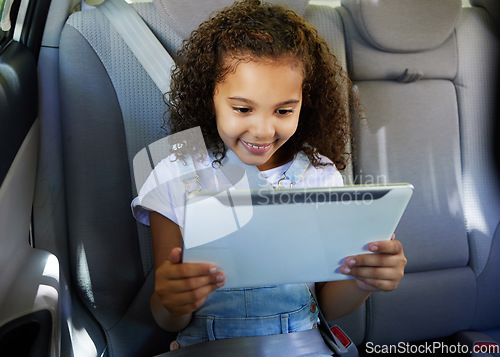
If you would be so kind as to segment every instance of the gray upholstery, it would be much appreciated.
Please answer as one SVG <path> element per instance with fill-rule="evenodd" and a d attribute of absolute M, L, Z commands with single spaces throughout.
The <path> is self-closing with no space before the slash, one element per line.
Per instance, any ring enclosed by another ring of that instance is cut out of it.
<path fill-rule="evenodd" d="M 452 33 L 460 15 L 461 7 L 461 0 L 422 0 L 418 1 L 386 0 L 371 1 L 355 0 L 342 0 L 342 5 L 349 9 L 359 31 L 367 42 L 379 50 L 398 53 L 415 52 L 432 49 L 441 45 Z"/>
<path fill-rule="evenodd" d="M 500 25 L 500 2 L 496 0 L 470 0 L 471 5 L 484 8 L 487 12 L 493 19 L 497 27 L 497 30 Z"/>
<path fill-rule="evenodd" d="M 159 13 L 168 25 L 176 31 L 183 38 L 187 38 L 191 32 L 197 28 L 201 23 L 209 19 L 213 13 L 233 4 L 234 0 L 212 0 L 202 5 L 200 2 L 191 2 L 183 0 L 153 0 Z M 275 3 L 286 7 L 294 11 L 300 15 L 303 15 L 308 5 L 308 0 L 271 0 L 270 3 Z"/>
<path fill-rule="evenodd" d="M 405 276 L 397 290 L 386 294 L 373 294 L 366 307 L 367 332 L 364 340 L 383 344 L 443 337 L 467 329 L 498 329 L 500 325 L 499 309 L 492 302 L 500 300 L 497 230 L 500 217 L 498 187 L 494 174 L 489 142 L 488 129 L 491 123 L 495 100 L 493 96 L 495 65 L 498 60 L 498 51 L 487 14 L 482 9 L 464 8 L 457 14 L 457 1 L 391 1 L 345 0 L 339 10 L 345 25 L 348 67 L 352 78 L 357 85 L 366 120 L 354 120 L 358 155 L 354 162 L 354 176 L 359 184 L 373 176 L 385 182 L 412 182 L 415 187 L 415 194 L 396 232 L 397 237 L 403 242 L 408 262 Z M 414 16 L 425 17 L 431 22 L 405 23 L 394 32 L 394 22 Z M 436 16 L 447 6 L 448 16 Z"/>
<path fill-rule="evenodd" d="M 340 62 L 344 69 L 347 69 L 345 43 L 342 21 L 339 14 L 335 9 L 325 6 L 309 5 L 303 15 L 306 20 L 311 24 L 315 26 L 327 43 L 329 48 Z M 345 184 L 353 184 L 352 162 L 349 160 L 345 169 L 341 173 L 343 177 Z"/>
<path fill-rule="evenodd" d="M 464 210 L 467 226 L 470 249 L 470 264 L 478 280 L 478 294 L 477 309 L 473 329 L 500 328 L 500 311 L 497 304 L 500 299 L 499 266 L 500 247 L 498 226 L 500 222 L 500 191 L 499 182 L 491 150 L 494 137 L 491 135 L 498 97 L 496 90 L 497 83 L 493 79 L 497 78 L 497 68 L 500 61 L 499 44 L 493 33 L 493 21 L 482 8 L 469 8 L 464 10 L 456 31 L 459 61 L 457 77 L 455 79 L 460 117 L 460 129 L 463 134 L 461 140 L 463 185 L 464 185 Z"/>
<path fill-rule="evenodd" d="M 115 30 L 100 12 L 93 10 L 77 13 L 69 19 L 68 24 L 79 32 L 90 45 L 97 55 L 111 81 L 112 88 L 116 93 L 118 110 L 108 108 L 113 114 L 122 116 L 126 125 L 120 124 L 122 132 L 125 131 L 125 141 L 119 147 L 126 150 L 127 161 L 118 161 L 129 168 L 129 176 L 123 176 L 122 179 L 133 180 L 132 160 L 136 153 L 144 147 L 144 143 L 156 141 L 164 135 L 162 128 L 162 116 L 166 109 L 162 94 Z M 138 11 L 147 12 L 143 16 L 150 19 L 149 25 L 170 53 L 175 53 L 180 45 L 181 39 L 165 25 L 157 11 L 149 3 L 149 6 L 138 6 Z M 144 268 L 144 274 L 148 273 L 152 267 L 152 253 L 149 234 L 143 225 L 138 225 L 140 240 L 140 250 Z M 127 188 L 125 192 L 131 192 L 135 197 L 136 191 L 136 184 L 132 181 L 131 189 Z M 70 47 L 76 45 L 72 43 L 68 45 L 69 53 L 75 53 Z M 102 98 L 102 104 L 106 105 L 110 100 Z M 85 50 L 83 56 L 89 51 Z M 124 77 L 122 73 L 128 73 Z"/>
<path fill-rule="evenodd" d="M 467 9 L 462 16 L 457 32 L 459 53 L 463 59 L 460 63 L 459 76 L 457 80 L 460 85 L 457 92 L 459 99 L 460 109 L 464 119 L 461 123 L 462 130 L 468 134 L 463 136 L 465 197 L 469 202 L 465 210 L 471 245 L 471 264 L 477 277 L 477 293 L 478 299 L 472 329 L 482 330 L 500 344 L 500 312 L 498 308 L 500 293 L 500 285 L 499 281 L 500 263 L 499 195 L 498 178 L 492 156 L 488 150 L 494 140 L 492 128 L 495 124 L 481 118 L 498 119 L 499 108 L 498 103 L 500 60 L 498 38 L 500 27 L 500 3 L 495 0 L 472 0 L 471 4 L 479 7 Z M 495 26 L 497 37 L 493 36 L 492 30 Z M 473 34 L 481 37 L 480 42 Z M 492 81 L 496 74 L 497 82 Z M 471 102 L 466 98 L 475 98 Z"/>
<path fill-rule="evenodd" d="M 357 23 L 351 12 L 352 4 L 349 8 L 340 8 L 342 16 L 346 20 L 345 25 L 348 37 L 347 47 L 350 51 L 347 53 L 349 74 L 354 81 L 361 80 L 398 80 L 407 68 L 412 71 L 422 71 L 424 78 L 437 78 L 450 80 L 454 78 L 457 70 L 456 43 L 454 36 L 448 36 L 438 47 L 423 51 L 414 51 L 406 54 L 404 50 L 397 53 L 386 51 L 373 46 L 366 38 L 358 27 Z M 413 29 L 409 28 L 406 32 L 397 32 L 404 40 L 413 38 Z M 387 28 L 385 29 L 393 34 L 397 33 L 393 29 Z M 379 27 L 382 27 L 387 19 L 383 18 Z M 405 41 L 402 39 L 402 47 Z"/>
<path fill-rule="evenodd" d="M 415 195 L 396 233 L 403 242 L 408 260 L 407 273 L 396 292 L 374 294 L 367 304 L 351 315 L 337 321 L 356 342 L 391 343 L 443 337 L 467 329 L 489 330 L 493 336 L 500 327 L 500 312 L 496 305 L 500 299 L 499 275 L 500 267 L 500 199 L 485 139 L 493 104 L 491 75 L 498 53 L 492 37 L 490 20 L 483 8 L 460 9 L 459 0 L 424 0 L 343 1 L 345 8 L 307 5 L 307 0 L 285 2 L 315 25 L 356 83 L 367 120 L 355 120 L 357 159 L 354 163 L 354 176 L 349 168 L 344 175 L 346 182 L 373 183 L 407 181 L 415 184 Z M 136 152 L 165 134 L 160 127 L 165 110 L 162 95 L 104 16 L 94 9 L 72 15 L 63 29 L 60 45 L 60 84 L 64 187 L 55 194 L 65 193 L 68 239 L 71 291 L 76 292 L 74 317 L 85 314 L 85 327 L 101 353 L 104 340 L 110 356 L 151 355 L 166 351 L 172 336 L 156 327 L 149 310 L 149 298 L 153 288 L 152 255 L 148 230 L 133 220 L 129 205 L 136 191 L 130 164 Z M 186 35 L 210 14 L 233 1 L 219 0 L 197 2 L 194 13 L 188 9 L 189 1 L 159 0 L 134 6 L 169 52 L 174 55 Z M 407 23 L 408 10 L 426 21 L 423 27 L 419 21 Z M 79 310 L 80 300 L 85 307 Z"/>
<path fill-rule="evenodd" d="M 141 142 L 150 143 L 165 134 L 161 131 L 162 116 L 165 110 L 162 95 L 103 16 L 94 9 L 72 15 L 63 31 L 60 46 L 60 68 L 64 161 L 70 256 L 73 266 L 73 277 L 80 296 L 106 333 L 109 353 L 116 356 L 141 354 L 148 355 L 165 351 L 172 337 L 157 327 L 149 311 L 149 298 L 152 291 L 152 276 L 145 282 L 152 268 L 151 244 L 146 229 L 136 224 L 130 212 L 130 202 L 134 194 L 135 186 L 131 180 L 130 160 L 143 146 Z M 181 40 L 162 29 L 162 22 L 151 4 L 137 6 L 139 12 L 146 13 L 153 31 L 163 31 L 170 40 L 164 46 L 175 53 Z M 123 121 L 137 119 L 137 126 L 128 128 L 134 133 L 126 133 Z M 123 118 L 120 104 L 134 106 L 125 110 L 135 118 Z M 116 71 L 129 74 L 127 76 L 117 75 Z M 138 229 L 142 235 L 139 240 Z M 120 83 L 121 79 L 129 83 Z"/>
<path fill-rule="evenodd" d="M 378 344 L 396 344 L 400 342 L 408 342 L 431 339 L 452 335 L 458 331 L 469 329 L 475 306 L 475 280 L 472 271 L 466 267 L 414 273 L 407 273 L 396 291 L 388 293 L 379 293 L 372 295 L 367 304 L 367 333 L 365 337 L 365 342 L 369 341 Z"/>
<path fill-rule="evenodd" d="M 359 157 L 358 163 L 355 167 L 356 179 L 363 180 L 368 175 L 384 177 L 387 182 L 411 182 L 415 187 L 415 193 L 396 233 L 403 242 L 408 260 L 407 272 L 452 268 L 467 265 L 469 257 L 467 239 L 461 206 L 461 196 L 459 135 L 456 106 L 456 98 L 453 87 L 449 82 L 436 80 L 428 81 L 421 80 L 414 83 L 401 83 L 386 81 L 361 81 L 357 83 L 362 103 L 368 118 L 367 122 L 359 126 L 357 137 Z"/>
<path fill-rule="evenodd" d="M 491 31 L 493 24 L 483 9 L 476 8 L 464 9 L 461 20 L 457 29 L 457 48 L 460 59 L 458 66 L 458 72 L 455 79 L 459 108 L 461 116 L 460 126 L 462 132 L 467 133 L 462 139 L 463 170 L 465 211 L 471 246 L 471 265 L 478 276 L 485 267 L 488 258 L 490 246 L 500 218 L 500 193 L 492 156 L 490 150 L 493 138 L 490 134 L 493 122 L 484 119 L 494 117 L 495 104 L 498 97 L 495 95 L 496 83 L 490 79 L 494 77 L 499 59 L 497 40 Z M 476 40 L 481 37 L 481 41 Z"/>

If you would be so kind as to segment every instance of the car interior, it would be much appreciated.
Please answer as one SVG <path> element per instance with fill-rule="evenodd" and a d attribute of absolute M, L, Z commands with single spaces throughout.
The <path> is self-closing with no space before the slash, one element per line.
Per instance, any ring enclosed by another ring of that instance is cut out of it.
<path fill-rule="evenodd" d="M 11 355 L 48 356 L 152 356 L 166 352 L 175 336 L 157 327 L 148 303 L 155 284 L 150 230 L 133 219 L 129 203 L 137 195 L 132 160 L 140 150 L 165 136 L 162 125 L 167 110 L 163 94 L 95 1 L 6 1 L 1 15 L 3 31 L 0 44 L 0 280 L 0 351 L 9 351 Z M 498 3 L 493 0 L 472 0 L 464 6 L 461 0 L 342 0 L 336 7 L 307 0 L 269 0 L 295 11 L 315 27 L 344 66 L 354 84 L 363 111 L 352 111 L 353 158 L 343 175 L 346 184 L 378 184 L 409 182 L 415 187 L 413 197 L 395 233 L 403 245 L 408 262 L 403 279 L 395 291 L 373 294 L 357 312 L 335 321 L 357 345 L 360 354 L 368 354 L 370 346 L 397 345 L 403 342 L 416 346 L 435 341 L 472 346 L 478 343 L 500 345 L 500 182 L 493 153 L 499 62 Z M 232 4 L 233 0 L 156 0 L 131 4 L 173 59 L 184 39 L 214 12 Z M 17 20 L 6 26 L 8 16 Z"/>

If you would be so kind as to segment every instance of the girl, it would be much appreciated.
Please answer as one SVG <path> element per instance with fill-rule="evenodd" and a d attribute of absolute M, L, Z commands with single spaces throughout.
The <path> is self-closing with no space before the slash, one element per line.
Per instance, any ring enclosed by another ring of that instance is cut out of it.
<path fill-rule="evenodd" d="M 346 164 L 345 149 L 349 139 L 349 94 L 352 84 L 315 29 L 294 13 L 278 6 L 252 1 L 236 3 L 204 23 L 186 40 L 177 58 L 177 66 L 173 72 L 170 96 L 170 119 L 167 125 L 173 134 L 200 126 L 211 160 L 194 159 L 197 171 L 223 166 L 230 162 L 255 169 L 252 174 L 277 187 L 279 181 L 302 163 L 303 169 L 294 180 L 295 187 L 338 186 L 343 184 L 338 169 L 344 169 Z M 214 339 L 285 333 L 310 329 L 316 326 L 318 313 L 314 299 L 306 284 L 296 284 L 238 289 L 223 289 L 225 276 L 211 264 L 181 263 L 182 236 L 179 226 L 184 220 L 178 203 L 192 190 L 185 187 L 165 184 L 161 190 L 144 189 L 132 203 L 137 217 L 144 217 L 143 222 L 151 226 L 156 271 L 154 292 L 151 299 L 152 312 L 158 324 L 168 331 L 179 331 L 177 339 L 171 344 L 172 349 Z M 333 320 L 355 311 L 372 292 L 394 290 L 403 276 L 406 261 L 400 242 L 393 240 L 370 243 L 369 250 L 376 253 L 347 257 L 340 271 L 355 278 L 351 280 L 316 283 L 314 289 L 321 309 L 328 320 Z M 165 159 L 154 169 L 156 177 L 167 175 L 184 161 Z M 203 177 L 196 177 L 196 185 L 203 189 L 212 184 Z"/>

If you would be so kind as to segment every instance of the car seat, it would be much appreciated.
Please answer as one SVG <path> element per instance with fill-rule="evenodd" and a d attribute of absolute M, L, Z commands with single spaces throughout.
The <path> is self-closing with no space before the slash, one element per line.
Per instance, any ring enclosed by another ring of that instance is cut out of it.
<path fill-rule="evenodd" d="M 411 1 L 384 0 L 377 3 L 365 0 L 344 1 L 342 7 L 335 9 L 321 5 L 308 5 L 306 0 L 282 1 L 315 25 L 357 84 L 366 119 L 356 119 L 354 175 L 346 171 L 345 182 L 367 183 L 407 181 L 416 185 L 415 196 L 396 233 L 403 242 L 409 262 L 405 277 L 395 292 L 373 294 L 368 303 L 349 316 L 337 321 L 355 342 L 393 343 L 438 338 L 473 329 L 487 332 L 490 337 L 499 329 L 499 284 L 498 191 L 486 142 L 488 121 L 495 101 L 490 90 L 498 52 L 493 36 L 491 19 L 485 10 L 477 7 L 461 9 L 459 0 Z M 64 25 L 59 21 L 48 21 L 40 61 L 43 103 L 55 103 L 41 108 L 41 142 L 33 218 L 37 247 L 51 251 L 59 258 L 62 277 L 68 288 L 61 290 L 63 331 L 62 355 L 150 356 L 166 351 L 173 336 L 157 327 L 149 311 L 149 298 L 153 289 L 152 254 L 148 230 L 134 221 L 130 212 L 130 201 L 136 195 L 131 160 L 140 149 L 164 136 L 161 126 L 166 107 L 160 92 L 105 17 L 98 11 L 91 9 L 73 13 Z M 179 49 L 183 38 L 213 11 L 230 4 L 231 0 L 197 1 L 194 12 L 183 0 L 165 0 L 133 5 L 172 56 Z M 426 21 L 424 27 L 412 21 L 413 16 Z"/>
<path fill-rule="evenodd" d="M 500 195 L 491 152 L 489 131 L 493 121 L 495 72 L 498 61 L 498 46 L 493 31 L 493 23 L 485 10 L 477 7 L 461 7 L 461 0 L 423 1 L 386 0 L 377 2 L 361 0 L 343 0 L 339 11 L 344 21 L 349 75 L 357 86 L 363 111 L 362 118 L 355 119 L 357 152 L 354 162 L 355 183 L 411 182 L 415 187 L 414 196 L 395 234 L 403 243 L 408 262 L 405 275 L 396 291 L 374 294 L 368 299 L 365 342 L 384 344 L 434 339 L 452 335 L 460 331 L 498 329 L 500 325 L 499 243 Z"/>

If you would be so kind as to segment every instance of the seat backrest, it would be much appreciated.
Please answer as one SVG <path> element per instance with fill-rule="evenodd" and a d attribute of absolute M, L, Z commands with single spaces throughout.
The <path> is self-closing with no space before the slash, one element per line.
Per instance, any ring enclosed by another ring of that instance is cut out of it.
<path fill-rule="evenodd" d="M 451 335 L 458 331 L 499 325 L 498 308 L 495 316 L 487 317 L 481 312 L 483 303 L 492 308 L 490 300 L 499 293 L 488 289 L 480 280 L 491 283 L 494 275 L 498 279 L 499 270 L 490 272 L 498 266 L 490 260 L 498 254 L 496 228 L 500 218 L 498 186 L 491 171 L 491 156 L 486 139 L 494 102 L 491 92 L 492 78 L 487 76 L 493 72 L 498 49 L 493 38 L 491 23 L 484 10 L 472 8 L 461 9 L 461 0 L 423 1 L 386 0 L 377 2 L 343 0 L 339 11 L 344 21 L 349 74 L 357 86 L 366 119 L 355 120 L 356 128 L 357 157 L 354 161 L 355 183 L 411 182 L 415 187 L 415 194 L 396 232 L 397 238 L 403 242 L 408 262 L 405 276 L 397 290 L 386 294 L 373 294 L 367 304 L 367 332 L 363 340 L 381 344 L 430 339 Z"/>
<path fill-rule="evenodd" d="M 147 144 L 162 137 L 162 118 L 165 108 L 161 93 L 104 15 L 93 9 L 74 13 L 68 20 L 62 32 L 60 44 L 60 81 L 62 142 L 69 254 L 73 293 L 78 296 L 104 333 L 108 351 L 111 356 L 134 355 L 150 355 L 167 350 L 170 336 L 157 327 L 149 311 L 149 299 L 153 286 L 151 246 L 146 229 L 136 223 L 131 215 L 130 203 L 136 192 L 131 173 L 131 161 L 134 155 Z M 182 39 L 166 25 L 152 4 L 139 4 L 136 9 L 170 53 L 176 53 Z"/>
<path fill-rule="evenodd" d="M 498 223 L 498 193 L 484 140 L 493 100 L 487 87 L 497 51 L 494 47 L 489 19 L 485 11 L 477 8 L 461 10 L 459 0 L 383 1 L 346 1 L 340 9 L 307 4 L 307 0 L 281 1 L 316 26 L 357 84 L 367 119 L 359 121 L 356 143 L 358 156 L 353 176 L 347 169 L 345 182 L 369 183 L 407 181 L 416 185 L 415 196 L 397 231 L 397 237 L 403 241 L 409 262 L 406 275 L 396 291 L 385 294 L 374 294 L 368 304 L 340 322 L 357 344 L 367 340 L 385 343 L 433 338 L 472 328 L 485 329 L 498 327 L 499 316 L 489 312 L 498 299 L 499 252 Z M 58 169 L 63 173 L 63 188 L 50 193 L 65 197 L 49 208 L 49 214 L 34 216 L 38 236 L 50 235 L 57 225 L 57 247 L 53 247 L 62 262 L 72 299 L 63 300 L 73 352 L 86 349 L 92 342 L 98 355 L 106 351 L 110 356 L 151 355 L 166 351 L 173 335 L 158 329 L 149 311 L 149 298 L 153 290 L 152 251 L 148 230 L 134 221 L 129 204 L 136 193 L 131 164 L 135 153 L 165 135 L 161 127 L 166 108 L 161 93 L 105 17 L 95 9 L 72 14 L 61 33 L 59 67 L 61 112 L 60 121 L 52 120 L 50 129 L 61 132 L 62 162 L 46 155 L 40 160 L 56 173 L 48 185 L 59 185 Z M 214 11 L 231 4 L 232 0 L 197 1 L 194 12 L 184 0 L 159 0 L 133 5 L 171 55 L 176 53 L 186 35 Z M 419 14 L 417 22 L 408 18 L 408 7 L 412 15 Z M 43 201 L 35 212 L 43 210 Z M 374 3 L 384 7 L 379 12 Z M 483 63 L 489 57 L 493 63 Z"/>
<path fill-rule="evenodd" d="M 162 122 L 166 107 L 161 93 L 107 19 L 98 10 L 93 9 L 75 13 L 69 18 L 61 34 L 59 66 L 61 110 L 61 127 L 65 197 L 64 217 L 59 220 L 67 225 L 67 242 L 69 254 L 69 289 L 76 298 L 71 308 L 78 312 L 70 316 L 78 327 L 86 332 L 94 342 L 99 355 L 105 348 L 110 356 L 151 355 L 166 351 L 173 336 L 159 329 L 153 320 L 149 308 L 149 299 L 153 290 L 152 251 L 148 229 L 134 221 L 130 211 L 130 203 L 136 192 L 132 171 L 132 159 L 142 148 L 164 136 Z M 175 55 L 185 37 L 214 11 L 231 4 L 233 0 L 217 0 L 197 2 L 195 11 L 189 8 L 189 2 L 167 0 L 133 5 L 170 54 Z M 330 45 L 345 64 L 344 38 L 339 15 L 331 8 L 324 6 L 308 7 L 308 0 L 280 1 L 318 24 Z M 79 341 L 72 341 L 76 349 Z"/>
<path fill-rule="evenodd" d="M 456 29 L 459 61 L 457 75 L 454 82 L 457 89 L 458 106 L 460 117 L 463 186 L 464 190 L 464 210 L 470 248 L 470 263 L 477 280 L 477 298 L 474 319 L 470 328 L 474 330 L 500 330 L 500 310 L 498 306 L 500 295 L 500 188 L 493 152 L 493 143 L 498 139 L 493 136 L 495 126 L 498 122 L 498 95 L 500 55 L 500 37 L 498 17 L 499 3 L 489 0 L 471 1 L 473 7 L 464 8 L 460 21 Z"/>

